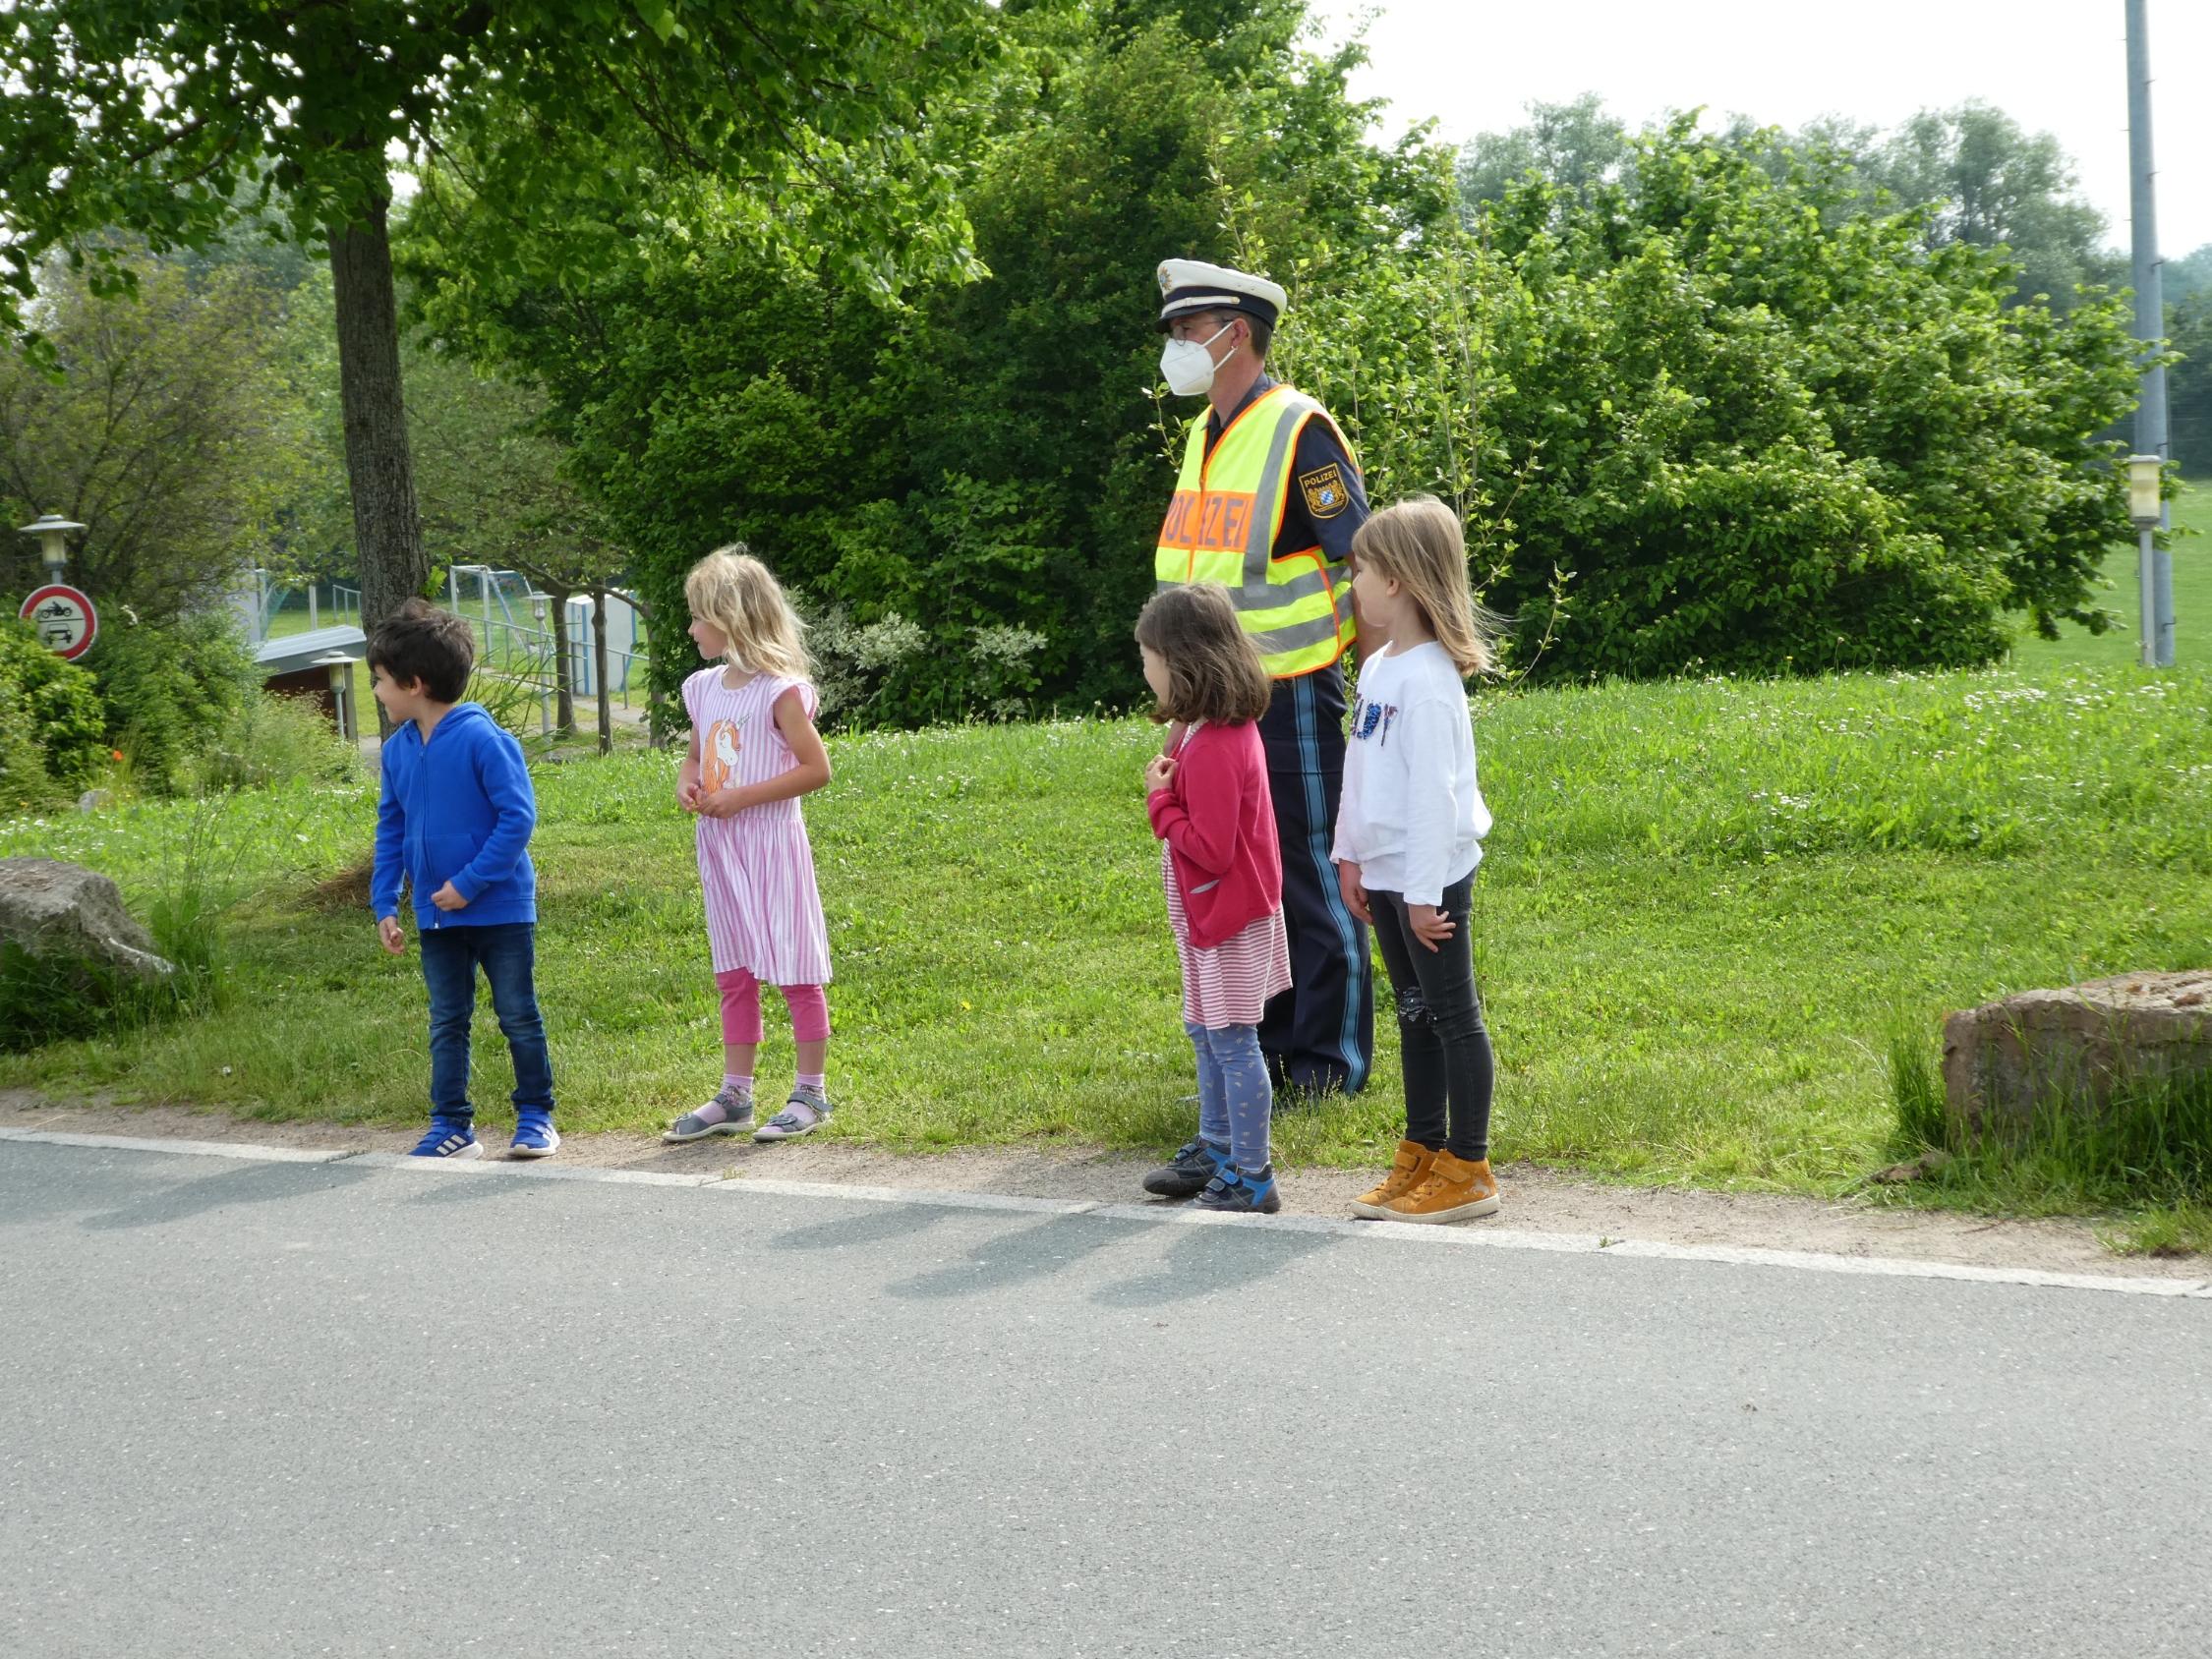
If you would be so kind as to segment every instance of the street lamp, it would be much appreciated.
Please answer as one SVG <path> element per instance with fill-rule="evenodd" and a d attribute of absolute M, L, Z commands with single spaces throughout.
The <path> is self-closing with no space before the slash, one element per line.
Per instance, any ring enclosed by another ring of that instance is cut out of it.
<path fill-rule="evenodd" d="M 67 536 L 87 530 L 85 525 L 62 519 L 49 511 L 31 524 L 20 528 L 20 534 L 36 537 L 41 543 L 41 555 L 50 580 L 57 583 L 62 582 L 67 562 Z"/>
<path fill-rule="evenodd" d="M 352 741 L 354 736 L 351 707 L 352 701 L 352 669 L 355 658 L 340 652 L 332 652 L 317 658 L 309 665 L 326 668 L 336 718 L 337 731 L 341 740 Z"/>
<path fill-rule="evenodd" d="M 2159 455 L 2132 455 L 2127 460 L 2129 515 L 2139 534 L 2139 588 L 2140 660 L 2144 667 L 2158 666 L 2158 622 L 2154 558 L 2154 535 L 2162 522 L 2163 504 L 2161 499 L 2163 465 Z"/>
<path fill-rule="evenodd" d="M 542 679 L 540 700 L 541 708 L 541 736 L 550 736 L 553 729 L 552 704 L 552 687 L 548 681 Z M 538 635 L 544 641 L 547 619 L 547 597 L 541 594 L 532 594 L 531 607 Z M 550 666 L 553 660 L 549 647 L 544 660 Z"/>

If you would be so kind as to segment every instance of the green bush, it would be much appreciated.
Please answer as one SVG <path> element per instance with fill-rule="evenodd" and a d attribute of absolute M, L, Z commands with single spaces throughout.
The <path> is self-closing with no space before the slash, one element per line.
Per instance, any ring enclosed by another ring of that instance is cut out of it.
<path fill-rule="evenodd" d="M 233 726 L 253 697 L 257 681 L 252 655 L 228 612 L 205 612 L 162 625 L 106 628 L 86 660 L 96 680 L 111 743 L 122 751 L 139 785 L 157 793 L 177 793 L 193 786 L 202 757 Z"/>
<path fill-rule="evenodd" d="M 29 623 L 12 618 L 0 620 L 0 807 L 27 811 L 74 796 L 94 782 L 105 761 L 103 713 L 91 675 L 40 645 Z"/>
<path fill-rule="evenodd" d="M 186 759 L 179 775 L 196 791 L 257 788 L 294 779 L 324 783 L 339 781 L 360 768 L 359 753 L 339 738 L 314 700 L 262 692 L 249 696 L 207 748 Z"/>

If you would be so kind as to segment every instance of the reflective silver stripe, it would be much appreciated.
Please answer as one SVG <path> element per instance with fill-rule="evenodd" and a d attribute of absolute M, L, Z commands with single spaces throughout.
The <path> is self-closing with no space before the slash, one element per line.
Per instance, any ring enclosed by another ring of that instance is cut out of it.
<path fill-rule="evenodd" d="M 1245 608 L 1274 608 L 1305 599 L 1327 596 L 1331 591 L 1331 584 L 1319 568 L 1308 565 L 1297 574 L 1281 580 L 1262 580 L 1256 588 L 1249 583 L 1240 596 L 1240 603 Z"/>
<path fill-rule="evenodd" d="M 1278 412 L 1265 460 L 1254 490 L 1254 510 L 1248 528 L 1244 563 L 1246 602 L 1264 602 L 1272 588 L 1266 576 L 1275 529 L 1277 504 L 1281 501 L 1295 436 L 1307 420 L 1321 410 L 1319 404 L 1304 394 L 1284 388 L 1284 408 Z"/>
<path fill-rule="evenodd" d="M 1252 637 L 1263 657 L 1270 658 L 1324 643 L 1334 642 L 1339 636 L 1339 624 L 1333 615 L 1281 628 L 1252 633 Z"/>

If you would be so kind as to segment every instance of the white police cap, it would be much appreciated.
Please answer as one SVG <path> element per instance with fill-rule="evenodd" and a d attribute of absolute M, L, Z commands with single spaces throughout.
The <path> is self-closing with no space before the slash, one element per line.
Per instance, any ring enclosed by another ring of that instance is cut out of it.
<path fill-rule="evenodd" d="M 1163 332 L 1174 317 L 1193 312 L 1238 311 L 1273 327 L 1287 304 L 1285 289 L 1267 278 L 1201 261 L 1169 258 L 1157 267 L 1157 278 L 1163 300 L 1158 321 Z"/>

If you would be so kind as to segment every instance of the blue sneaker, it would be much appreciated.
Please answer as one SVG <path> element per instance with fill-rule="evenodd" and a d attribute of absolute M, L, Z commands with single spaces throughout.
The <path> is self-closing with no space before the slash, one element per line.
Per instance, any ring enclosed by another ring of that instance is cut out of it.
<path fill-rule="evenodd" d="M 1176 1199 L 1190 1198 L 1203 1190 L 1214 1177 L 1229 1167 L 1228 1150 L 1194 1136 L 1181 1148 L 1167 1164 L 1147 1173 L 1141 1183 L 1145 1191 L 1158 1196 Z"/>
<path fill-rule="evenodd" d="M 414 1158 L 472 1160 L 482 1157 L 482 1147 L 468 1124 L 445 1119 L 434 1119 L 428 1132 L 411 1153 Z"/>
<path fill-rule="evenodd" d="M 560 1137 L 553 1125 L 551 1111 L 547 1109 L 525 1109 L 519 1113 L 517 1126 L 510 1148 L 510 1157 L 517 1159 L 539 1159 L 553 1155 L 560 1144 Z"/>
<path fill-rule="evenodd" d="M 1224 1164 L 1221 1170 L 1195 1199 L 1196 1207 L 1211 1211 L 1241 1214 L 1273 1214 L 1281 1210 L 1281 1201 L 1270 1164 L 1254 1174 L 1232 1165 Z"/>

